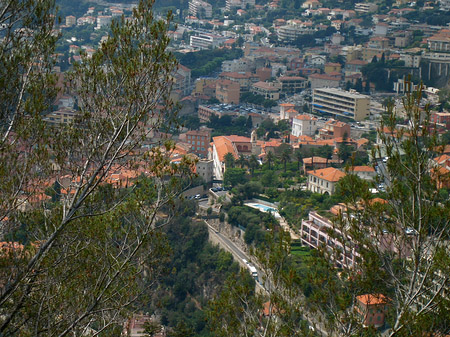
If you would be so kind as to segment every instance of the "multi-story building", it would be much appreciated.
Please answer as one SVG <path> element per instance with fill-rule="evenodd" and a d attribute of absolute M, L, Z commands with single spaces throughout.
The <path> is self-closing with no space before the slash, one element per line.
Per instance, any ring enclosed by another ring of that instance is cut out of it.
<path fill-rule="evenodd" d="M 242 72 L 224 72 L 220 74 L 219 78 L 230 80 L 239 83 L 241 92 L 245 92 L 250 91 L 250 89 L 253 83 L 255 83 L 259 81 L 259 79 L 256 75 L 249 72 L 242 73 Z"/>
<path fill-rule="evenodd" d="M 323 113 L 342 116 L 345 117 L 360 121 L 368 117 L 370 113 L 370 97 L 365 95 L 360 94 L 354 91 L 346 91 L 334 88 L 316 88 L 313 92 L 313 101 L 312 108 L 315 113 Z"/>
<path fill-rule="evenodd" d="M 337 257 L 335 262 L 338 267 L 353 267 L 357 263 L 360 256 L 350 238 L 335 227 L 329 219 L 320 215 L 314 211 L 310 211 L 307 221 L 303 218 L 300 234 L 302 244 L 314 249 L 318 249 L 320 247 L 326 247 L 333 251 L 341 250 L 341 255 Z M 347 238 L 345 245 L 337 238 Z"/>
<path fill-rule="evenodd" d="M 110 25 L 112 21 L 112 16 L 107 16 L 101 15 L 97 17 L 97 26 L 94 28 L 98 29 L 102 28 L 102 27 Z"/>
<path fill-rule="evenodd" d="M 297 116 L 293 118 L 292 125 L 292 129 L 291 134 L 296 137 L 307 135 L 305 136 L 314 136 L 315 133 L 318 127 L 317 124 L 317 119 L 316 117 L 304 114 L 305 115 L 297 115 Z"/>
<path fill-rule="evenodd" d="M 433 112 L 430 117 L 430 122 L 433 123 L 445 125 L 446 129 L 450 129 L 450 113 L 448 112 Z"/>
<path fill-rule="evenodd" d="M 224 43 L 228 38 L 219 35 L 209 34 L 200 34 L 196 35 L 192 35 L 190 38 L 190 46 L 194 48 L 203 49 L 216 48 L 224 44 Z"/>
<path fill-rule="evenodd" d="M 385 317 L 387 313 L 388 309 L 388 305 L 390 301 L 387 297 L 381 294 L 364 294 L 356 297 L 356 309 L 360 316 L 365 327 L 371 326 L 377 328 L 384 326 L 385 321 Z"/>
<path fill-rule="evenodd" d="M 212 5 L 204 1 L 198 0 L 191 0 L 189 3 L 189 13 L 194 16 L 201 19 L 206 18 L 211 18 L 212 16 Z"/>
<path fill-rule="evenodd" d="M 335 168 L 329 167 L 324 169 L 308 171 L 307 174 L 307 189 L 315 193 L 325 194 L 326 193 L 330 195 L 334 194 L 337 182 L 347 174 Z"/>
<path fill-rule="evenodd" d="M 174 72 L 173 77 L 173 83 L 172 90 L 179 90 L 182 94 L 184 96 L 189 95 L 192 89 L 191 84 L 191 70 L 183 65 L 179 64 L 176 71 Z"/>
<path fill-rule="evenodd" d="M 63 107 L 58 110 L 50 113 L 44 118 L 44 119 L 47 123 L 55 125 L 64 124 L 70 124 L 75 122 L 77 117 L 79 116 L 79 113 L 75 110 L 71 108 L 65 107 Z"/>
<path fill-rule="evenodd" d="M 335 120 L 333 119 L 329 119 L 319 131 L 319 137 L 322 139 L 345 138 L 350 138 L 351 134 L 351 129 L 350 125 L 341 121 Z"/>
<path fill-rule="evenodd" d="M 213 180 L 214 170 L 214 160 L 202 159 L 196 163 L 196 172 L 200 178 L 201 177 L 207 183 L 211 182 Z"/>
<path fill-rule="evenodd" d="M 307 83 L 307 82 L 306 78 L 298 76 L 283 76 L 278 78 L 278 82 L 281 84 L 281 92 L 284 93 L 290 94 L 299 92 L 305 88 Z"/>
<path fill-rule="evenodd" d="M 222 66 L 222 72 L 247 72 L 251 71 L 255 69 L 254 63 L 249 59 L 245 58 L 239 58 L 241 59 L 229 60 L 223 61 Z"/>
<path fill-rule="evenodd" d="M 226 9 L 227 11 L 231 11 L 235 9 L 244 8 L 244 9 L 248 7 L 246 6 L 253 7 L 255 6 L 255 0 L 226 0 Z"/>
<path fill-rule="evenodd" d="M 368 62 L 363 60 L 355 59 L 347 62 L 346 61 L 345 70 L 345 74 L 346 76 L 351 75 L 357 73 L 361 73 L 361 69 L 366 65 L 368 64 Z"/>
<path fill-rule="evenodd" d="M 217 81 L 216 86 L 216 97 L 221 103 L 234 104 L 239 104 L 240 92 L 240 87 L 239 83 L 230 80 L 225 79 Z"/>
<path fill-rule="evenodd" d="M 211 135 L 210 130 L 191 130 L 186 133 L 186 142 L 191 145 L 191 149 L 192 153 L 196 154 L 201 158 L 206 158 L 208 154 L 208 149 L 210 141 Z"/>
<path fill-rule="evenodd" d="M 366 3 L 356 3 L 355 6 L 355 12 L 361 13 L 365 13 L 376 12 L 378 9 L 378 5 L 374 3 L 368 2 Z"/>
<path fill-rule="evenodd" d="M 443 30 L 439 32 L 439 33 L 432 36 L 427 39 L 428 47 L 430 51 L 441 52 L 450 52 L 450 32 L 447 31 L 449 30 Z"/>
<path fill-rule="evenodd" d="M 206 106 L 200 105 L 198 108 L 198 117 L 200 121 L 201 122 L 206 123 L 210 121 L 211 117 L 211 116 L 219 114 L 218 113 L 218 112 Z"/>
<path fill-rule="evenodd" d="M 360 178 L 366 180 L 373 180 L 376 176 L 377 174 L 374 168 L 370 166 L 354 166 L 350 168 L 350 171 L 353 175 L 354 174 Z"/>
<path fill-rule="evenodd" d="M 337 88 L 340 86 L 341 82 L 341 76 L 335 76 L 324 74 L 319 74 L 315 73 L 317 74 L 311 74 L 308 78 L 309 83 L 310 81 L 311 89 L 328 87 L 331 88 Z"/>
<path fill-rule="evenodd" d="M 265 99 L 276 100 L 278 100 L 281 89 L 281 84 L 276 82 L 264 82 L 260 81 L 253 84 L 251 90 L 252 93 L 264 96 Z"/>
<path fill-rule="evenodd" d="M 317 30 L 311 22 L 304 22 L 297 20 L 288 20 L 286 25 L 280 26 L 277 30 L 278 39 L 281 41 L 292 41 L 296 40 L 299 36 L 308 34 L 312 34 Z"/>
<path fill-rule="evenodd" d="M 71 15 L 67 16 L 66 16 L 65 20 L 66 22 L 66 26 L 70 27 L 76 24 L 76 17 Z"/>
<path fill-rule="evenodd" d="M 440 10 L 445 11 L 450 11 L 450 0 L 440 0 Z"/>

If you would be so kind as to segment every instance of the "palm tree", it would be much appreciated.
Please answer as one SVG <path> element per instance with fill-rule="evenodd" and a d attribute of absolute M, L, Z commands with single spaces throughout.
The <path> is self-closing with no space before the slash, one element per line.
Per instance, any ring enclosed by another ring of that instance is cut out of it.
<path fill-rule="evenodd" d="M 235 164 L 235 159 L 232 153 L 229 152 L 225 154 L 224 157 L 225 168 L 233 168 Z"/>
<path fill-rule="evenodd" d="M 291 156 L 292 152 L 291 148 L 286 147 L 281 153 L 281 154 L 280 158 L 284 165 L 284 172 L 286 172 L 287 168 L 287 162 L 291 160 Z"/>
<path fill-rule="evenodd" d="M 240 155 L 236 162 L 240 167 L 240 168 L 244 168 L 245 165 L 247 165 L 247 161 L 243 155 Z"/>
<path fill-rule="evenodd" d="M 254 173 L 254 171 L 259 165 L 259 163 L 256 156 L 252 154 L 248 161 L 248 166 L 250 170 L 251 174 L 252 177 Z"/>
<path fill-rule="evenodd" d="M 297 160 L 298 166 L 298 171 L 300 171 L 301 164 L 303 157 L 302 153 L 300 149 L 301 148 L 294 150 L 294 155 Z"/>
<path fill-rule="evenodd" d="M 268 164 L 269 170 L 271 169 L 271 163 L 274 161 L 275 157 L 272 151 L 268 151 L 267 156 L 266 154 L 266 159 L 265 159 Z"/>

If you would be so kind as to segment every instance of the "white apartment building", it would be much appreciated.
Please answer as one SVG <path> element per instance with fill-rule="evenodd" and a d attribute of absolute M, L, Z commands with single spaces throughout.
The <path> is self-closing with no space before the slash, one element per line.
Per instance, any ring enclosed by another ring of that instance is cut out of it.
<path fill-rule="evenodd" d="M 198 18 L 211 18 L 212 16 L 212 5 L 204 1 L 198 0 L 191 0 L 189 3 L 189 13 L 193 16 L 197 17 Z"/>
<path fill-rule="evenodd" d="M 292 41 L 296 40 L 299 36 L 309 34 L 313 34 L 317 29 L 312 25 L 308 23 L 298 22 L 298 20 L 289 20 L 286 25 L 280 26 L 277 30 L 278 39 L 281 41 Z"/>
<path fill-rule="evenodd" d="M 201 49 L 203 49 L 216 48 L 220 46 L 228 39 L 222 36 L 210 34 L 200 34 L 194 36 L 194 35 L 190 37 L 190 46 L 194 48 Z"/>
<path fill-rule="evenodd" d="M 304 135 L 312 137 L 315 133 L 318 128 L 317 123 L 317 118 L 309 115 L 303 114 L 305 115 L 299 115 L 293 118 L 291 134 L 296 137 L 302 136 Z"/>
<path fill-rule="evenodd" d="M 229 60 L 223 61 L 222 66 L 222 72 L 248 72 L 254 70 L 254 63 L 248 59 L 244 58 L 239 58 L 241 59 Z"/>
<path fill-rule="evenodd" d="M 101 15 L 97 17 L 97 27 L 96 25 L 95 29 L 99 29 L 104 26 L 110 25 L 112 21 L 112 16 L 103 16 Z"/>
<path fill-rule="evenodd" d="M 377 5 L 374 3 L 369 2 L 367 3 L 356 3 L 355 6 L 355 12 L 361 13 L 365 13 L 376 12 L 378 9 L 378 5 Z"/>
<path fill-rule="evenodd" d="M 338 115 L 360 121 L 366 119 L 370 114 L 370 97 L 365 95 L 360 94 L 355 91 L 346 91 L 335 88 L 316 88 L 313 92 L 313 102 L 312 106 L 313 112 L 330 114 L 334 115 Z"/>
<path fill-rule="evenodd" d="M 331 221 L 315 212 L 311 210 L 307 220 L 303 219 L 300 233 L 302 244 L 314 249 L 318 249 L 320 247 L 326 247 L 333 251 L 341 250 L 341 256 L 337 256 L 336 263 L 337 267 L 354 267 L 361 255 L 356 251 L 356 247 L 353 243 L 351 238 L 343 233 L 333 225 Z M 336 238 L 343 238 L 343 237 L 347 238 L 345 246 Z"/>
<path fill-rule="evenodd" d="M 316 170 L 312 170 L 307 172 L 307 189 L 315 193 L 325 194 L 326 193 L 330 195 L 334 194 L 337 182 L 347 174 L 337 169 L 332 167 L 322 169 Z"/>
<path fill-rule="evenodd" d="M 250 7 L 254 7 L 255 5 L 255 0 L 226 0 L 226 10 L 228 11 L 232 11 L 233 9 L 237 9 L 241 8 L 244 9 L 248 6 L 247 5 Z"/>

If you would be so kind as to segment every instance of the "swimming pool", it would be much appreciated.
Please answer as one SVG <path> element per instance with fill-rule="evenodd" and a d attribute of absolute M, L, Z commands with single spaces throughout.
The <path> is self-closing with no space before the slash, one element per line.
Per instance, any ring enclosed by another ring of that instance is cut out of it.
<path fill-rule="evenodd" d="M 263 212 L 269 212 L 273 214 L 276 218 L 281 218 L 280 214 L 278 213 L 277 209 L 273 208 L 273 207 L 257 203 L 246 203 L 245 205 L 253 208 L 258 209 Z"/>

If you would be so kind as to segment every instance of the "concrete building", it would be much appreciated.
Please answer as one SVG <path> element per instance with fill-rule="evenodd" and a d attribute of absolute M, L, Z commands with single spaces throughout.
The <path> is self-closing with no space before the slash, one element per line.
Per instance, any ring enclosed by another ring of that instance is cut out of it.
<path fill-rule="evenodd" d="M 277 28 L 277 32 L 278 40 L 286 42 L 288 41 L 292 41 L 296 40 L 299 36 L 303 35 L 312 34 L 317 31 L 312 22 L 304 22 L 297 20 L 288 20 L 286 25 L 281 26 Z"/>
<path fill-rule="evenodd" d="M 341 64 L 339 63 L 326 63 L 324 66 L 324 72 L 327 74 L 339 72 L 341 72 Z"/>
<path fill-rule="evenodd" d="M 305 115 L 297 115 L 297 116 L 293 118 L 291 134 L 296 137 L 307 135 L 305 136 L 314 136 L 317 129 L 318 129 L 317 122 L 318 119 L 316 117 L 304 114 Z"/>
<path fill-rule="evenodd" d="M 356 3 L 355 6 L 355 12 L 362 13 L 367 13 L 376 12 L 378 9 L 378 5 L 374 3 L 370 2 L 366 2 L 368 3 Z"/>
<path fill-rule="evenodd" d="M 356 309 L 362 319 L 364 327 L 368 327 L 371 326 L 377 328 L 384 326 L 385 321 L 385 317 L 388 310 L 389 299 L 385 296 L 381 294 L 364 294 L 356 297 Z"/>
<path fill-rule="evenodd" d="M 112 20 L 112 16 L 103 16 L 101 15 L 97 17 L 97 26 L 94 28 L 99 29 L 105 26 L 110 25 Z"/>
<path fill-rule="evenodd" d="M 189 3 L 189 12 L 191 15 L 196 17 L 200 19 L 207 18 L 211 18 L 212 16 L 212 5 L 204 1 L 198 0 L 191 0 Z"/>
<path fill-rule="evenodd" d="M 282 93 L 291 94 L 299 92 L 305 88 L 307 83 L 307 82 L 306 78 L 298 76 L 283 76 L 278 78 L 278 81 L 281 85 L 281 91 Z"/>
<path fill-rule="evenodd" d="M 376 176 L 377 174 L 374 168 L 370 166 L 352 166 L 354 167 L 350 167 L 350 172 L 356 175 L 360 178 L 366 180 L 373 180 Z"/>
<path fill-rule="evenodd" d="M 239 104 L 240 92 L 240 87 L 239 83 L 230 80 L 225 79 L 217 81 L 216 86 L 216 97 L 221 103 L 234 104 Z"/>
<path fill-rule="evenodd" d="M 211 182 L 213 180 L 214 174 L 214 162 L 213 160 L 205 159 L 200 159 L 196 164 L 196 173 L 207 183 Z"/>
<path fill-rule="evenodd" d="M 323 139 L 346 138 L 349 139 L 351 135 L 351 129 L 350 125 L 341 121 L 336 120 L 332 119 L 329 119 L 319 131 L 319 136 L 322 140 Z"/>
<path fill-rule="evenodd" d="M 298 112 L 294 109 L 295 107 L 295 105 L 290 103 L 283 103 L 281 104 L 280 105 L 280 117 L 279 115 L 280 120 L 290 119 L 290 114 L 291 112 L 295 112 L 295 114 L 294 116 L 298 114 Z"/>
<path fill-rule="evenodd" d="M 68 107 L 63 107 L 58 110 L 49 113 L 44 119 L 46 122 L 53 125 L 68 124 L 74 123 L 79 115 L 78 111 Z"/>
<path fill-rule="evenodd" d="M 355 59 L 354 60 L 348 61 L 345 66 L 345 74 L 346 76 L 351 75 L 357 73 L 361 73 L 361 69 L 366 65 L 368 64 L 368 62 L 363 60 Z"/>
<path fill-rule="evenodd" d="M 211 136 L 211 132 L 207 130 L 191 130 L 186 133 L 186 142 L 191 145 L 191 152 L 197 155 L 201 158 L 206 158 L 208 155 L 208 149 L 210 142 Z"/>
<path fill-rule="evenodd" d="M 447 30 L 443 30 L 438 33 L 432 36 L 427 39 L 428 47 L 430 51 L 441 52 L 450 52 L 450 32 Z"/>
<path fill-rule="evenodd" d="M 254 64 L 250 59 L 244 58 L 239 58 L 241 59 L 229 60 L 223 61 L 222 66 L 222 72 L 249 72 L 254 70 L 255 68 Z"/>
<path fill-rule="evenodd" d="M 444 125 L 448 129 L 450 129 L 450 113 L 448 112 L 433 112 L 430 117 L 430 122 L 433 123 Z"/>
<path fill-rule="evenodd" d="M 312 106 L 313 112 L 337 115 L 353 119 L 357 121 L 363 120 L 369 116 L 370 112 L 370 97 L 356 92 L 343 90 L 334 88 L 322 88 L 313 90 L 313 102 Z"/>
<path fill-rule="evenodd" d="M 194 48 L 201 49 L 206 49 L 213 48 L 213 49 L 223 45 L 227 38 L 219 35 L 209 34 L 199 34 L 197 35 L 192 35 L 190 38 L 190 46 Z"/>
<path fill-rule="evenodd" d="M 71 15 L 67 16 L 66 16 L 65 20 L 66 24 L 66 26 L 70 27 L 76 24 L 76 17 Z"/>
<path fill-rule="evenodd" d="M 255 0 L 226 0 L 226 5 L 225 7 L 227 11 L 232 11 L 238 9 L 243 9 L 247 8 L 247 4 L 250 7 L 254 7 L 255 5 Z"/>
<path fill-rule="evenodd" d="M 341 82 L 341 76 L 333 76 L 325 74 L 312 74 L 308 77 L 308 81 L 310 82 L 311 89 L 322 88 L 337 88 L 340 86 Z"/>
<path fill-rule="evenodd" d="M 335 168 L 329 167 L 324 169 L 308 171 L 307 174 L 307 189 L 315 193 L 325 194 L 326 193 L 330 195 L 334 194 L 337 182 L 347 174 Z"/>
<path fill-rule="evenodd" d="M 281 84 L 276 82 L 264 82 L 260 81 L 253 84 L 251 90 L 252 93 L 264 96 L 265 99 L 274 100 L 278 100 L 281 89 Z"/>
<path fill-rule="evenodd" d="M 360 255 L 356 250 L 356 246 L 351 244 L 351 239 L 334 226 L 332 222 L 327 218 L 324 217 L 313 211 L 308 214 L 308 219 L 303 219 L 300 234 L 302 244 L 314 249 L 325 247 L 329 248 L 331 251 L 335 251 L 337 247 L 341 247 L 341 256 L 337 257 L 336 263 L 337 267 L 354 267 Z M 345 246 L 337 239 L 342 237 L 346 237 L 348 239 Z"/>

